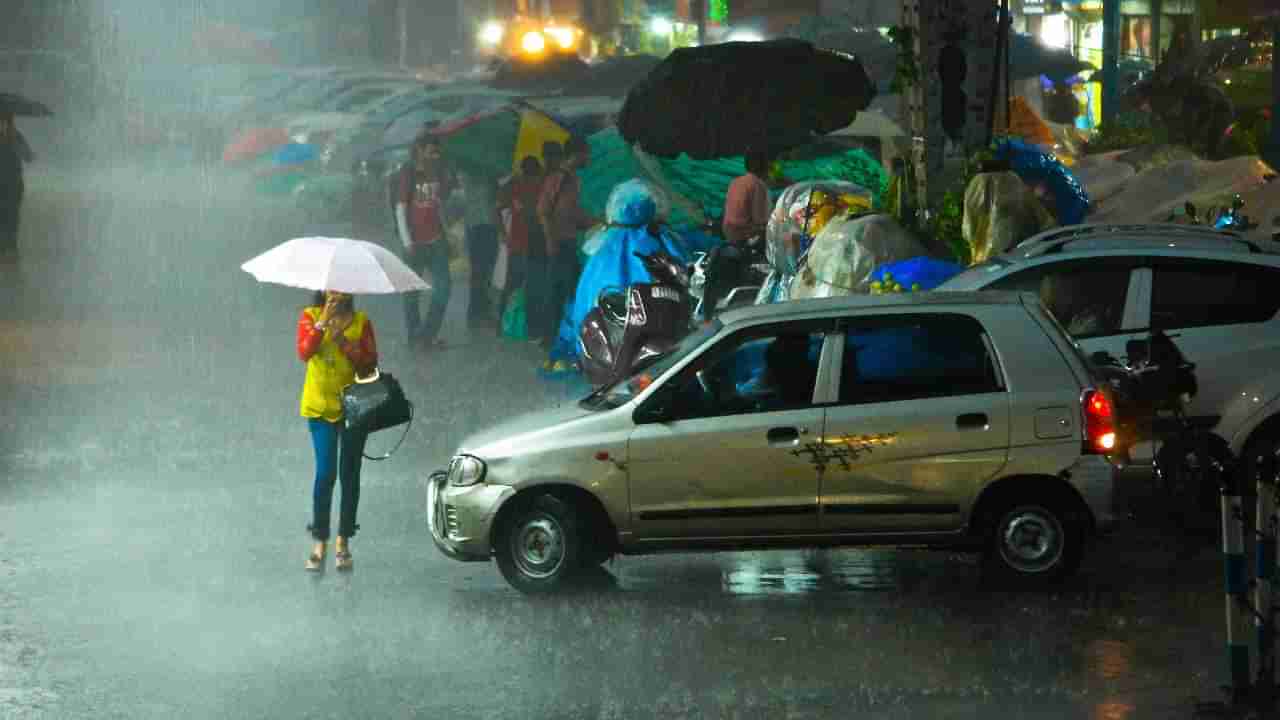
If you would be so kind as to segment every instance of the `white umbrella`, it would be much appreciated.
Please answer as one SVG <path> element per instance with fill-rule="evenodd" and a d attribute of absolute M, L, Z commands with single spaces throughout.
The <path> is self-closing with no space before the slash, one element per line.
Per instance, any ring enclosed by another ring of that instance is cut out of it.
<path fill-rule="evenodd" d="M 331 290 L 353 294 L 390 294 L 430 289 L 429 285 L 398 258 L 380 245 L 360 240 L 325 237 L 303 237 L 288 241 L 244 263 L 241 268 L 260 281 L 313 290 Z"/>

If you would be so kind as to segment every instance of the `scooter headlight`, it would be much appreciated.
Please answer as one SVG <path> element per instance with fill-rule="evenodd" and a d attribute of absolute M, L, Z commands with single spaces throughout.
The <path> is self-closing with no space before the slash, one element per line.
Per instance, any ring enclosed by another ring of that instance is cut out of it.
<path fill-rule="evenodd" d="M 467 455 L 454 456 L 448 471 L 448 480 L 450 485 L 456 487 L 468 487 L 479 483 L 483 481 L 486 469 L 485 464 L 480 459 Z"/>

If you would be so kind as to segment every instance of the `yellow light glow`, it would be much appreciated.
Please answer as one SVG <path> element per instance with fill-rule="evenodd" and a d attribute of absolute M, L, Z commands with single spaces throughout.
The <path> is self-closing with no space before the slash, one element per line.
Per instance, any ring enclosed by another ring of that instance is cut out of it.
<path fill-rule="evenodd" d="M 546 47 L 546 40 L 542 33 L 535 31 L 530 31 L 523 36 L 521 42 L 521 46 L 524 51 L 531 54 L 537 54 L 543 52 Z"/>
<path fill-rule="evenodd" d="M 572 28 L 564 27 L 550 27 L 545 29 L 545 34 L 553 38 L 559 45 L 563 49 L 571 49 L 574 44 L 574 32 Z"/>
<path fill-rule="evenodd" d="M 1110 450 L 1116 448 L 1116 434 L 1112 432 L 1101 434 L 1098 439 L 1098 444 L 1102 450 Z"/>

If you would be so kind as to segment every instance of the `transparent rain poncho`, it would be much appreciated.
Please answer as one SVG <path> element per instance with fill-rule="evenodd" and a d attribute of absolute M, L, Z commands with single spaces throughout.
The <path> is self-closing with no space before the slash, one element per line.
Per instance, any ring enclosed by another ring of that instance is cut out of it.
<path fill-rule="evenodd" d="M 875 270 L 885 264 L 927 255 L 927 251 L 919 241 L 890 215 L 877 213 L 845 218 L 836 218 L 826 225 L 814 240 L 791 284 L 790 297 L 794 299 L 843 296 L 869 292 Z"/>
<path fill-rule="evenodd" d="M 776 203 L 767 225 L 765 243 L 766 257 L 771 269 L 757 297 L 756 304 L 776 303 L 790 299 L 790 288 L 801 258 L 808 250 L 813 240 L 836 218 L 870 211 L 875 199 L 870 191 L 853 183 L 838 181 L 812 181 L 794 184 L 785 190 Z"/>

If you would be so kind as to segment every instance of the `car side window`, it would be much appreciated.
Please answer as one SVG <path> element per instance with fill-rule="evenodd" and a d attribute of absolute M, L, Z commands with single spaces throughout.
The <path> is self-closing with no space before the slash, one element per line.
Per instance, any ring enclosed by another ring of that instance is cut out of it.
<path fill-rule="evenodd" d="M 1165 329 L 1173 329 L 1267 322 L 1280 310 L 1280 270 L 1247 264 L 1216 261 L 1158 261 L 1154 263 L 1151 307 L 1151 325 Z"/>
<path fill-rule="evenodd" d="M 1047 264 L 1014 273 L 991 284 L 986 289 L 1017 291 L 1038 293 L 1043 303 L 1073 337 L 1084 338 L 1121 333 L 1132 265 L 1087 260 Z"/>
<path fill-rule="evenodd" d="M 671 384 L 671 420 L 683 420 L 802 409 L 813 406 L 819 359 L 825 336 L 824 332 L 810 328 L 775 327 L 764 330 L 746 330 L 723 340 L 684 370 Z"/>
<path fill-rule="evenodd" d="M 983 326 L 968 314 L 940 313 L 925 315 L 906 315 L 852 319 L 845 329 L 845 343 L 840 378 L 839 400 L 840 404 L 864 404 L 999 392 L 1003 390 Z"/>

